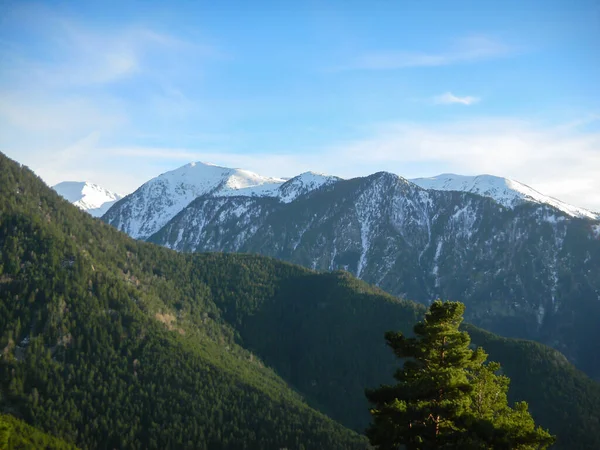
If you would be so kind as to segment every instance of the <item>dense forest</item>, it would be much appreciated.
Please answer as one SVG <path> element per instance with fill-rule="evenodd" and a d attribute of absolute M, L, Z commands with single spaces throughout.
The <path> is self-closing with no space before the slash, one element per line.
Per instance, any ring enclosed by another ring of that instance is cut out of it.
<path fill-rule="evenodd" d="M 319 273 L 268 258 L 250 255 L 181 254 L 155 245 L 134 240 L 69 205 L 26 168 L 0 154 L 0 412 L 8 413 L 46 432 L 84 448 L 366 448 L 368 444 L 362 433 L 370 420 L 364 390 L 388 381 L 398 363 L 385 347 L 384 332 L 390 330 L 409 332 L 426 310 L 422 305 L 395 298 L 342 272 Z M 536 421 L 557 436 L 556 448 L 600 448 L 600 386 L 575 369 L 559 352 L 532 342 L 502 338 L 467 325 L 474 344 L 483 346 L 493 360 L 500 362 L 511 381 L 511 401 L 526 400 Z"/>
<path fill-rule="evenodd" d="M 0 160 L 0 281 L 0 350 L 1 408 L 43 430 L 85 448 L 365 448 L 367 440 L 307 406 L 301 397 L 259 359 L 235 343 L 235 330 L 224 321 L 205 284 L 189 276 L 194 266 L 194 259 L 148 244 L 140 244 L 63 202 L 34 175 L 2 156 Z M 166 277 L 169 272 L 180 273 L 178 279 Z"/>

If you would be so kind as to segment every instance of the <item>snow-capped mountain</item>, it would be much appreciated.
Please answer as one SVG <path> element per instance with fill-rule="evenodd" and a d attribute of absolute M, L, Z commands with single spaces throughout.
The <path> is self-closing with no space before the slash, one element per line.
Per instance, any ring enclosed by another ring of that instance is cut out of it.
<path fill-rule="evenodd" d="M 214 165 L 193 162 L 172 171 L 167 172 L 152 179 L 144 184 L 133 193 L 129 195 L 106 215 L 105 220 L 109 223 L 133 237 L 144 239 L 157 231 L 198 196 L 220 193 L 230 193 L 244 190 L 245 195 L 255 195 L 276 189 L 284 180 L 265 177 L 244 170 L 227 168 Z"/>
<path fill-rule="evenodd" d="M 600 335 L 597 325 L 600 308 L 600 224 L 595 214 L 548 197 L 518 182 L 493 176 L 466 177 L 447 175 L 426 179 L 408 180 L 387 172 L 349 180 L 308 172 L 288 180 L 265 177 L 251 172 L 199 163 L 193 163 L 154 178 L 116 204 L 103 216 L 103 220 L 137 238 L 145 239 L 179 251 L 215 251 L 260 253 L 320 270 L 346 270 L 394 294 L 426 303 L 437 297 L 465 301 L 468 320 L 502 334 L 535 339 L 559 348 L 584 370 L 600 366 L 600 355 L 596 362 L 583 358 L 584 339 Z"/>
<path fill-rule="evenodd" d="M 147 182 L 136 191 L 128 196 L 106 214 L 105 220 L 119 229 L 138 239 L 145 239 L 157 232 L 195 199 L 201 196 L 224 197 L 274 198 L 283 203 L 288 203 L 303 195 L 331 184 L 338 182 L 342 178 L 311 172 L 307 172 L 290 179 L 266 177 L 246 170 L 228 168 L 200 162 L 195 162 L 163 174 Z M 491 198 L 504 207 L 511 208 L 525 203 L 544 204 L 549 205 L 571 216 L 596 220 L 600 219 L 600 214 L 570 205 L 548 196 L 544 195 L 521 183 L 509 179 L 487 175 L 470 177 L 450 174 L 444 174 L 433 178 L 419 178 L 408 181 L 428 190 L 463 191 Z"/>
<path fill-rule="evenodd" d="M 288 203 L 293 201 L 299 197 L 324 186 L 327 186 L 335 183 L 341 179 L 341 178 L 313 172 L 305 172 L 289 180 L 280 186 L 277 193 L 277 197 L 284 203 Z"/>
<path fill-rule="evenodd" d="M 511 209 L 526 202 L 546 204 L 558 209 L 573 217 L 585 218 L 599 220 L 600 214 L 578 207 L 567 204 L 552 197 L 547 196 L 518 181 L 490 175 L 466 176 L 451 174 L 442 174 L 434 177 L 410 179 L 410 181 L 425 189 L 468 192 L 492 198 L 500 204 Z"/>
<path fill-rule="evenodd" d="M 89 182 L 65 181 L 52 187 L 61 196 L 81 209 L 96 217 L 101 217 L 115 203 L 123 197 L 100 186 Z"/>
<path fill-rule="evenodd" d="M 320 270 L 345 270 L 396 295 L 426 303 L 436 298 L 460 300 L 467 304 L 467 320 L 501 334 L 538 340 L 557 347 L 581 368 L 590 371 L 600 367 L 600 356 L 595 363 L 582 349 L 591 336 L 600 339 L 597 321 L 600 316 L 600 238 L 597 231 L 600 223 L 592 220 L 574 220 L 572 216 L 550 205 L 528 201 L 517 209 L 510 209 L 487 197 L 459 191 L 426 190 L 396 175 L 382 172 L 368 177 L 332 182 L 286 203 L 275 197 L 243 196 L 227 197 L 207 195 L 197 198 L 147 240 L 180 251 L 217 251 L 259 253 Z"/>
<path fill-rule="evenodd" d="M 288 202 L 314 189 L 335 182 L 339 178 L 307 172 L 291 179 L 265 177 L 243 169 L 233 169 L 197 162 L 188 164 L 175 170 L 163 174 L 147 182 L 108 212 L 103 220 L 136 238 L 145 239 L 159 230 L 195 199 L 202 196 L 221 197 L 263 197 L 276 198 L 283 202 Z"/>

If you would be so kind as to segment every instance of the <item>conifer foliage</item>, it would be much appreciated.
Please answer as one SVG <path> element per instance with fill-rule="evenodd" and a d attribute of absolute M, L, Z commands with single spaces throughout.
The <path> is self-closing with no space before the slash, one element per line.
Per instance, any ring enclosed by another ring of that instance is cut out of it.
<path fill-rule="evenodd" d="M 398 382 L 395 386 L 384 385 L 377 389 L 366 391 L 367 399 L 375 405 L 371 412 L 374 421 L 366 431 L 371 443 L 381 449 L 422 449 L 445 448 L 478 449 L 545 449 L 554 442 L 554 437 L 540 427 L 536 427 L 525 402 L 517 403 L 513 409 L 508 406 L 507 395 L 509 378 L 498 374 L 500 367 L 497 363 L 485 363 L 488 355 L 480 348 L 474 350 L 470 348 L 470 338 L 467 332 L 459 331 L 465 308 L 464 304 L 457 302 L 442 302 L 438 300 L 433 303 L 425 315 L 425 319 L 414 327 L 415 337 L 406 337 L 402 333 L 388 332 L 384 337 L 398 358 L 407 358 L 394 376 Z"/>

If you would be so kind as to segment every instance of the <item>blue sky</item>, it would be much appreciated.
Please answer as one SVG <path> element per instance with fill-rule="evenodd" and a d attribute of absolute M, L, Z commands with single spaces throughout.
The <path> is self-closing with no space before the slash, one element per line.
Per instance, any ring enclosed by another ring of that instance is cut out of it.
<path fill-rule="evenodd" d="M 384 169 L 406 177 L 430 176 L 445 172 L 468 174 L 488 173 L 511 177 L 571 203 L 600 211 L 600 3 L 596 1 L 371 1 L 69 2 L 10 2 L 0 2 L 0 150 L 37 171 L 50 185 L 65 180 L 89 180 L 119 192 L 129 192 L 151 177 L 194 160 L 245 168 L 270 176 L 292 176 L 308 169 L 351 178 Z"/>

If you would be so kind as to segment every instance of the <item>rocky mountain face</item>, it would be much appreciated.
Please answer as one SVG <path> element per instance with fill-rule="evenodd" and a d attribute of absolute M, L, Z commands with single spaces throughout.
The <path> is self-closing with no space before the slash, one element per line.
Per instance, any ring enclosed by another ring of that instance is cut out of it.
<path fill-rule="evenodd" d="M 291 201 L 298 196 L 322 185 L 334 182 L 338 178 L 309 173 L 304 174 L 287 181 L 283 179 L 266 177 L 241 169 L 233 169 L 200 163 L 191 163 L 178 169 L 161 175 L 147 182 L 112 208 L 104 217 L 105 221 L 135 238 L 145 239 L 161 229 L 166 223 L 195 199 L 201 196 L 226 197 L 238 196 L 251 197 L 273 197 L 285 202 Z"/>
<path fill-rule="evenodd" d="M 467 304 L 467 320 L 502 335 L 533 339 L 549 344 L 562 351 L 578 366 L 594 377 L 600 377 L 600 357 L 594 349 L 600 337 L 597 321 L 600 316 L 600 222 L 571 215 L 545 203 L 525 201 L 518 204 L 504 205 L 492 198 L 467 192 L 426 189 L 393 174 L 383 172 L 364 178 L 341 180 L 333 178 L 310 186 L 293 179 L 283 183 L 270 195 L 238 195 L 207 192 L 196 198 L 171 217 L 151 229 L 157 232 L 142 235 L 148 240 L 183 252 L 214 251 L 259 253 L 320 270 L 345 270 L 394 294 L 426 303 L 436 298 L 460 300 Z M 104 220 L 127 232 L 134 222 L 123 207 L 127 197 L 105 214 Z M 286 186 L 294 193 L 290 197 L 282 194 Z M 291 188 L 298 184 L 305 188 L 301 191 Z"/>
<path fill-rule="evenodd" d="M 53 186 L 53 189 L 60 195 L 71 203 L 95 217 L 100 217 L 106 213 L 111 206 L 123 197 L 100 186 L 89 182 L 82 182 L 66 181 Z"/>

